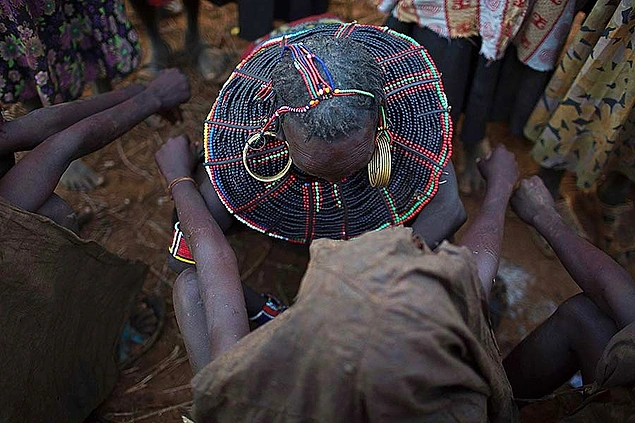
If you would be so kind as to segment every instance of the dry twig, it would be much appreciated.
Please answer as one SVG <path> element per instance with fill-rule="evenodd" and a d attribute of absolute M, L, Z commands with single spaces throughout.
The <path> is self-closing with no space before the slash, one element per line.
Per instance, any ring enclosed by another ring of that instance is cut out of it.
<path fill-rule="evenodd" d="M 133 385 L 124 392 L 126 394 L 130 394 L 146 388 L 149 382 L 153 379 L 160 373 L 166 369 L 176 367 L 187 361 L 187 356 L 183 356 L 179 357 L 179 354 L 182 348 L 177 345 L 168 356 L 159 362 L 156 366 L 152 367 L 150 372 L 138 382 Z"/>
<path fill-rule="evenodd" d="M 192 388 L 191 387 L 190 383 L 182 385 L 175 387 L 166 389 L 162 391 L 162 393 L 167 394 L 169 394 Z"/>
<path fill-rule="evenodd" d="M 118 423 L 131 423 L 136 422 L 150 418 L 160 416 L 164 413 L 182 408 L 190 407 L 192 405 L 193 401 L 190 400 L 182 403 L 170 406 L 149 412 L 145 414 L 140 415 L 136 415 L 137 412 L 119 412 L 107 413 L 102 417 L 111 421 L 112 418 L 123 417 L 133 417 L 130 419 L 122 421 Z"/>
<path fill-rule="evenodd" d="M 155 268 L 153 266 L 149 266 L 149 271 L 159 279 L 162 283 L 171 288 L 173 287 L 173 283 L 165 276 L 165 274 L 159 271 Z"/>
<path fill-rule="evenodd" d="M 121 139 L 117 139 L 116 144 L 117 150 L 121 159 L 125 166 L 129 169 L 134 173 L 141 176 L 149 181 L 153 181 L 154 179 L 150 173 L 134 165 L 127 157 L 124 151 L 122 146 Z"/>

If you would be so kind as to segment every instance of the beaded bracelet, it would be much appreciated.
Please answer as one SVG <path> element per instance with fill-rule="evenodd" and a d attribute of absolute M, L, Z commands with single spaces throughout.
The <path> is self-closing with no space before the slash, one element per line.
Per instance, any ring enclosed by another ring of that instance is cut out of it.
<path fill-rule="evenodd" d="M 174 186 L 181 182 L 185 181 L 189 181 L 193 183 L 195 185 L 197 184 L 195 180 L 191 177 L 187 176 L 182 176 L 176 178 L 169 183 L 167 188 L 167 192 L 171 195 L 172 195 L 172 190 Z"/>

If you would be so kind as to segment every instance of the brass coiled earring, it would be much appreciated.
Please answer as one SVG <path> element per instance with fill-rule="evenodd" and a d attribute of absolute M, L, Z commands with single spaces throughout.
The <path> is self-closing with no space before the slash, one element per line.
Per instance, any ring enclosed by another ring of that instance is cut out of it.
<path fill-rule="evenodd" d="M 390 180 L 391 174 L 391 138 L 386 125 L 386 119 L 383 106 L 380 106 L 380 122 L 375 139 L 375 150 L 368 165 L 368 174 L 370 185 L 377 188 L 387 186 Z"/>

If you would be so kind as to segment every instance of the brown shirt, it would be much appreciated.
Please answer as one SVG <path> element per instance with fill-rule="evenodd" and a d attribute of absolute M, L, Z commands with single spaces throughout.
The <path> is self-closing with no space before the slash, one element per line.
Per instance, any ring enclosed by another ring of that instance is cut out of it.
<path fill-rule="evenodd" d="M 311 261 L 302 283 L 296 304 L 279 317 L 244 338 L 232 349 L 211 363 L 193 379 L 195 398 L 193 413 L 198 421 L 318 421 L 322 422 L 403 421 L 432 422 L 509 422 L 517 419 L 517 412 L 512 402 L 511 389 L 503 370 L 498 349 L 484 311 L 484 299 L 476 268 L 468 250 L 445 243 L 435 252 L 415 248 L 410 229 L 396 228 L 367 234 L 353 241 L 341 242 L 326 240 L 315 241 L 311 247 Z"/>
<path fill-rule="evenodd" d="M 45 217 L 25 211 L 0 198 L 0 315 L 0 418 L 0 422 L 82 422 L 107 396 L 117 381 L 118 369 L 115 346 L 120 338 L 126 316 L 145 279 L 146 266 L 125 260 L 110 253 L 94 242 L 83 240 Z"/>

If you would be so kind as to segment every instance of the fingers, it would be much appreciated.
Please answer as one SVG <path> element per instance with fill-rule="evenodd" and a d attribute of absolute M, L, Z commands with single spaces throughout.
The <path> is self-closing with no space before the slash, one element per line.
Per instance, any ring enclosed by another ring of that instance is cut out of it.
<path fill-rule="evenodd" d="M 524 191 L 534 190 L 532 189 L 538 187 L 541 185 L 545 186 L 541 178 L 536 175 L 521 180 L 519 184 L 519 189 L 526 190 Z"/>
<path fill-rule="evenodd" d="M 519 198 L 519 200 L 539 199 L 540 198 L 546 199 L 550 199 L 551 197 L 541 178 L 535 175 L 528 178 L 522 179 L 519 183 L 517 188 L 514 193 L 514 197 Z"/>
<path fill-rule="evenodd" d="M 188 136 L 183 134 L 168 139 L 163 146 L 159 149 L 155 155 L 155 159 L 163 176 L 168 180 L 178 176 L 188 175 L 192 170 L 194 163 L 194 159 L 191 153 Z"/>
<path fill-rule="evenodd" d="M 170 138 L 166 141 L 165 145 L 170 144 L 180 144 L 189 146 L 189 137 L 185 134 L 180 134 L 180 135 L 173 137 Z"/>

